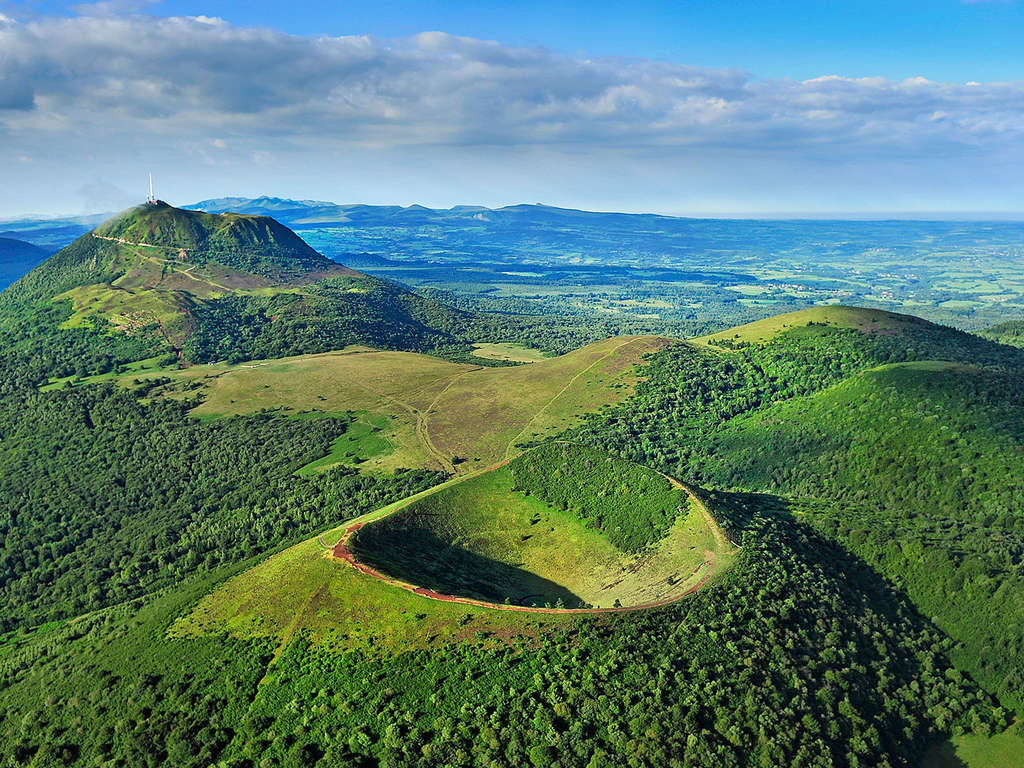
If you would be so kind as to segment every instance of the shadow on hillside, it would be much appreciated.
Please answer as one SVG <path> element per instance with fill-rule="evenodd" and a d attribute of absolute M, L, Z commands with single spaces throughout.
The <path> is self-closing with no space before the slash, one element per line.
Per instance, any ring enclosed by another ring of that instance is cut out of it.
<path fill-rule="evenodd" d="M 556 605 L 572 608 L 584 606 L 584 601 L 562 585 L 514 566 L 453 545 L 427 530 L 371 525 L 359 531 L 351 543 L 352 551 L 359 560 L 388 575 L 444 594 L 501 603 L 507 600 L 512 604 L 533 606 Z"/>
<path fill-rule="evenodd" d="M 918 768 L 968 768 L 968 764 L 959 757 L 956 753 L 954 744 L 951 741 L 947 740 L 935 745 L 926 751 Z"/>
<path fill-rule="evenodd" d="M 835 513 L 835 506 L 828 502 L 794 502 L 772 494 L 712 491 L 704 489 L 703 493 L 721 524 L 747 552 L 752 578 L 758 578 L 757 571 L 776 558 L 786 566 L 795 610 L 785 619 L 789 629 L 804 640 L 807 655 L 820 655 L 830 648 L 841 647 L 866 670 L 882 669 L 890 676 L 886 684 L 891 689 L 913 690 L 914 683 L 936 690 L 934 680 L 942 680 L 954 665 L 936 643 L 937 628 L 914 604 L 904 591 L 850 549 L 850 542 L 827 535 L 819 526 Z M 916 695 L 908 712 L 895 711 L 879 712 L 881 737 L 887 751 L 904 756 L 908 764 L 928 768 L 966 768 L 950 742 L 941 740 L 946 734 L 934 719 L 944 704 L 931 707 Z M 842 609 L 832 617 L 833 628 L 838 628 L 840 640 L 830 640 L 819 607 L 830 603 Z M 854 699 L 877 684 L 870 672 L 861 672 L 860 683 L 864 687 Z M 1002 728 L 993 712 L 981 706 L 977 711 L 996 728 Z M 999 705 L 992 693 L 985 694 L 980 687 L 976 691 L 991 705 Z M 879 642 L 878 627 L 892 628 L 884 642 Z M 977 684 L 964 669 L 959 669 L 970 688 Z M 772 553 L 769 557 L 757 554 L 767 549 Z"/>

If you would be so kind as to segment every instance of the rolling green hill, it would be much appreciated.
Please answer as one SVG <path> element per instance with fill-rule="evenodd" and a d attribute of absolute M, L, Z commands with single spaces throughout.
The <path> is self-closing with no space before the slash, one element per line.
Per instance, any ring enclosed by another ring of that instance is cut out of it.
<path fill-rule="evenodd" d="M 1024 321 L 1008 321 L 990 327 L 978 333 L 983 337 L 1001 343 L 1019 347 L 1024 347 Z"/>
<path fill-rule="evenodd" d="M 51 299 L 72 289 L 101 284 L 133 294 L 148 290 L 203 295 L 251 290 L 277 282 L 321 276 L 317 273 L 358 276 L 315 252 L 290 230 L 267 217 L 226 214 L 216 215 L 178 209 L 161 202 L 129 208 L 73 242 L 6 291 L 7 303 Z"/>
<path fill-rule="evenodd" d="M 961 643 L 952 657 L 1015 709 L 1024 705 L 1024 570 L 1019 562 L 1024 546 L 1022 447 L 1024 443 L 1024 376 L 947 363 L 918 362 L 887 365 L 865 371 L 812 396 L 777 404 L 757 413 L 738 417 L 703 443 L 688 459 L 695 475 L 714 486 L 764 491 L 823 502 L 826 508 L 814 513 L 811 523 L 839 538 L 903 588 L 938 625 Z"/>
<path fill-rule="evenodd" d="M 934 325 L 919 318 L 876 309 L 832 305 L 818 307 L 777 315 L 713 334 L 692 340 L 696 343 L 703 343 L 714 346 L 732 346 L 738 344 L 768 342 L 785 331 L 811 326 L 822 326 L 840 329 L 853 329 L 868 333 L 895 335 L 914 328 L 922 328 Z"/>
<path fill-rule="evenodd" d="M 270 217 L 231 213 L 213 214 L 174 208 L 161 202 L 131 209 L 105 222 L 93 232 L 93 236 L 119 242 L 179 248 L 192 260 L 212 260 L 243 271 L 276 279 L 303 276 L 310 272 L 335 269 L 337 265 L 316 252 L 289 229 Z"/>
<path fill-rule="evenodd" d="M 564 356 L 495 370 L 403 352 L 365 350 L 162 371 L 156 358 L 118 376 L 116 367 L 146 351 L 144 332 L 122 328 L 103 291 L 156 295 L 142 280 L 146 246 L 101 240 L 103 258 L 61 261 L 72 271 L 118 276 L 69 288 L 45 270 L 32 279 L 66 298 L 0 299 L 0 382 L 1 532 L 0 753 L 11 765 L 317 766 L 713 766 L 717 767 L 962 765 L 1008 768 L 1024 744 L 1011 724 L 1024 707 L 1024 475 L 1024 351 L 974 335 L 874 310 L 830 306 L 681 344 L 647 336 L 610 339 Z M 290 349 L 341 338 L 317 319 L 267 335 L 285 310 L 275 302 L 241 323 L 262 302 L 325 300 L 332 307 L 367 288 L 359 275 L 279 281 L 209 259 L 193 267 L 177 253 L 159 271 L 178 286 L 183 271 L 223 287 L 190 292 L 185 343 L 218 350 Z M 451 476 L 384 462 L 361 474 L 335 453 L 387 452 L 424 467 L 432 454 L 407 448 L 419 441 L 448 458 Z M 449 333 L 447 350 L 487 325 L 479 315 L 424 315 L 423 332 Z M 485 603 L 644 605 L 672 601 L 630 612 L 534 614 Z M 111 375 L 39 387 L 69 352 Z M 719 577 L 674 600 L 710 551 L 722 567 Z M 710 520 L 660 473 L 683 480 L 706 506 Z M 352 567 L 342 543 L 360 564 L 408 582 L 402 586 Z M 369 316 L 374 334 L 395 315 Z M 438 595 L 483 599 L 483 605 L 439 599 Z M 385 292 L 372 307 L 407 300 Z"/>
<path fill-rule="evenodd" d="M 50 258 L 0 295 L 0 332 L 15 345 L 32 335 L 36 339 L 22 351 L 38 359 L 28 367 L 51 368 L 53 374 L 100 372 L 130 361 L 172 352 L 187 362 L 234 361 L 330 351 L 356 343 L 375 347 L 467 356 L 477 341 L 503 341 L 516 321 L 475 315 L 411 293 L 392 283 L 348 269 L 318 254 L 288 229 L 269 217 L 185 211 L 160 202 L 135 207 L 108 220 Z M 70 344 L 97 349 L 95 356 L 62 354 L 60 349 Z"/>
<path fill-rule="evenodd" d="M 738 339 L 717 349 L 676 347 L 656 357 L 633 397 L 574 436 L 711 488 L 781 495 L 808 505 L 807 521 L 863 558 L 907 592 L 916 605 L 959 643 L 952 658 L 1011 708 L 1024 706 L 1024 612 L 1021 556 L 1024 551 L 1024 473 L 1020 472 L 1024 441 L 1024 356 L 1021 351 L 946 328 L 905 318 L 865 325 L 861 311 L 843 310 L 838 323 L 821 324 L 817 312 L 802 313 L 763 324 L 753 339 L 739 330 L 721 334 L 720 339 Z"/>

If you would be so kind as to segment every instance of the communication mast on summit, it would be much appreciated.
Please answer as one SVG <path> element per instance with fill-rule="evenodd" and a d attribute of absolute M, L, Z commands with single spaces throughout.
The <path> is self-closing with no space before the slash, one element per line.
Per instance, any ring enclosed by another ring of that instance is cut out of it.
<path fill-rule="evenodd" d="M 153 174 L 149 173 L 149 194 L 146 200 L 147 204 L 154 204 L 157 202 L 153 191 L 153 182 L 152 175 Z"/>

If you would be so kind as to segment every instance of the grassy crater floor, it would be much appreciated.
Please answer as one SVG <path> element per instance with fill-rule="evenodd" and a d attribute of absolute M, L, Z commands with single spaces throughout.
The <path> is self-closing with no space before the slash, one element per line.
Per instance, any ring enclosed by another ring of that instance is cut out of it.
<path fill-rule="evenodd" d="M 219 586 L 175 622 L 170 634 L 182 637 L 229 633 L 238 637 L 275 637 L 280 651 L 298 635 L 335 650 L 368 648 L 399 650 L 462 642 L 510 642 L 587 618 L 577 613 L 523 613 L 494 606 L 437 600 L 367 574 L 336 557 L 337 546 L 352 529 L 359 526 L 359 558 L 384 566 L 383 558 L 366 553 L 378 531 L 390 540 L 387 567 L 391 576 L 399 577 L 398 548 L 421 552 L 410 564 L 418 569 L 403 574 L 435 585 L 441 594 L 459 593 L 455 579 L 467 579 L 483 590 L 486 603 L 504 603 L 504 596 L 534 605 L 576 600 L 613 608 L 617 598 L 624 608 L 679 596 L 730 567 L 737 552 L 709 514 L 659 474 L 620 459 L 605 463 L 606 454 L 572 446 L 563 457 L 550 445 L 526 453 L 536 466 L 560 465 L 561 481 L 572 469 L 574 481 L 559 484 L 586 501 L 591 483 L 595 493 L 614 479 L 620 487 L 627 476 L 631 486 L 650 483 L 660 502 L 646 511 L 661 512 L 670 498 L 684 510 L 656 528 L 658 540 L 634 553 L 613 546 L 607 532 L 580 519 L 578 506 L 543 501 L 539 492 L 512 491 L 512 476 L 523 456 L 503 465 L 454 478 L 277 553 Z M 457 569 L 432 567 L 436 581 L 429 582 L 424 553 L 445 535 L 461 531 L 458 546 L 441 546 L 441 553 L 466 545 L 479 551 L 453 555 Z M 408 511 L 417 516 L 430 510 L 441 510 L 449 523 L 432 522 L 434 532 L 404 529 L 404 543 L 392 534 Z M 509 561 L 489 571 L 473 571 L 489 553 L 499 555 L 502 546 Z M 623 494 L 623 509 L 632 509 L 631 497 Z M 532 475 L 520 473 L 518 483 L 525 486 Z"/>
<path fill-rule="evenodd" d="M 626 607 L 663 601 L 678 596 L 724 565 L 724 549 L 732 549 L 712 528 L 713 523 L 685 491 L 653 471 L 576 446 L 545 447 L 528 453 L 506 465 L 425 496 L 393 514 L 366 525 L 353 534 L 348 544 L 355 559 L 386 575 L 445 595 L 531 607 Z M 645 526 L 650 521 L 651 540 L 640 546 L 620 533 L 631 522 L 615 516 L 628 515 Z M 534 481 L 539 473 L 558 476 L 556 492 Z"/>

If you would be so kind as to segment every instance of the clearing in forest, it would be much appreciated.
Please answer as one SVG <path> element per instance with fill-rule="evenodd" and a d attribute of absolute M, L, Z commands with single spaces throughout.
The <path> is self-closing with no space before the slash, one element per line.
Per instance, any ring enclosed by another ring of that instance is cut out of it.
<path fill-rule="evenodd" d="M 637 368 L 648 354 L 674 343 L 670 339 L 652 336 L 611 337 L 558 357 L 542 359 L 528 365 L 489 367 L 454 362 L 423 354 L 352 347 L 342 351 L 238 364 L 195 365 L 181 370 L 134 371 L 119 380 L 125 386 L 151 378 L 170 378 L 171 384 L 158 391 L 171 396 L 202 396 L 203 402 L 191 412 L 202 419 L 269 410 L 303 418 L 359 412 L 355 429 L 372 431 L 372 447 L 337 442 L 330 454 L 300 471 L 317 471 L 341 464 L 356 464 L 365 471 L 390 471 L 400 467 L 426 467 L 460 474 L 483 468 L 517 452 L 516 443 L 548 437 L 573 425 L 585 414 L 619 402 L 630 395 L 639 376 Z"/>
<path fill-rule="evenodd" d="M 481 358 L 523 363 L 531 363 L 546 359 L 548 356 L 540 350 L 518 343 L 489 343 L 474 343 L 473 355 Z"/>

